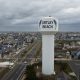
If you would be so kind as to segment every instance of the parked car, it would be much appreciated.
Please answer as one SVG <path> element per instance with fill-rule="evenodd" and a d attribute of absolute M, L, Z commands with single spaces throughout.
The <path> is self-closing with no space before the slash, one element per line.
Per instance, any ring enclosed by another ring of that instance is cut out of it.
<path fill-rule="evenodd" d="M 79 51 L 75 51 L 71 53 L 71 57 L 73 58 L 77 55 L 75 54 Z"/>
<path fill-rule="evenodd" d="M 56 55 L 55 54 L 55 58 L 64 58 L 64 56 L 60 54 Z"/>
<path fill-rule="evenodd" d="M 71 54 L 71 55 L 73 59 L 80 59 L 80 51 L 76 51 Z"/>

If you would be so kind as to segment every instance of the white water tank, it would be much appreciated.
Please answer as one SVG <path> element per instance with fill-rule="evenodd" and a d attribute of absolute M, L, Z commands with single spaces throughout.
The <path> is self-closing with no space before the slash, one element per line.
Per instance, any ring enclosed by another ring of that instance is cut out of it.
<path fill-rule="evenodd" d="M 53 17 L 44 17 L 40 20 L 39 25 L 40 32 L 42 33 L 42 73 L 45 75 L 50 75 L 55 73 L 54 70 L 54 40 L 55 36 L 54 35 L 57 31 L 58 33 L 58 23 L 57 19 L 56 19 Z"/>

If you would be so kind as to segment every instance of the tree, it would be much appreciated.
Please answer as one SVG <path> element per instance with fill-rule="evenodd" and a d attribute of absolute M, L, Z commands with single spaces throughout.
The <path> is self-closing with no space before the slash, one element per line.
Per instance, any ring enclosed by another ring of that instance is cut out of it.
<path fill-rule="evenodd" d="M 28 65 L 30 66 L 27 66 L 26 70 L 27 78 L 25 79 L 32 80 L 37 80 L 36 75 L 36 71 L 35 73 L 34 66 L 32 65 Z"/>

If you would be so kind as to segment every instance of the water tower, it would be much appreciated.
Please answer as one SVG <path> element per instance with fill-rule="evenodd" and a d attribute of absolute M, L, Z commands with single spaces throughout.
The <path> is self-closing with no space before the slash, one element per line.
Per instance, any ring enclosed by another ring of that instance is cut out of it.
<path fill-rule="evenodd" d="M 58 23 L 57 19 L 56 19 L 53 17 L 44 17 L 40 20 L 39 25 L 39 29 L 42 34 L 42 74 L 46 75 L 50 75 L 54 74 L 54 38 L 55 38 L 54 34 L 58 32 Z"/>

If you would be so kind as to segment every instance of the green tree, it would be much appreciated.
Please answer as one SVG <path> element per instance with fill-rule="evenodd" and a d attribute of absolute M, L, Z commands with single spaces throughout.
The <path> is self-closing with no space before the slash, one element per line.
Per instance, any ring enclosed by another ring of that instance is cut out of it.
<path fill-rule="evenodd" d="M 36 75 L 36 73 L 34 69 L 34 65 L 30 65 L 28 66 L 27 66 L 26 70 L 27 78 L 25 79 L 32 80 L 37 80 Z"/>

